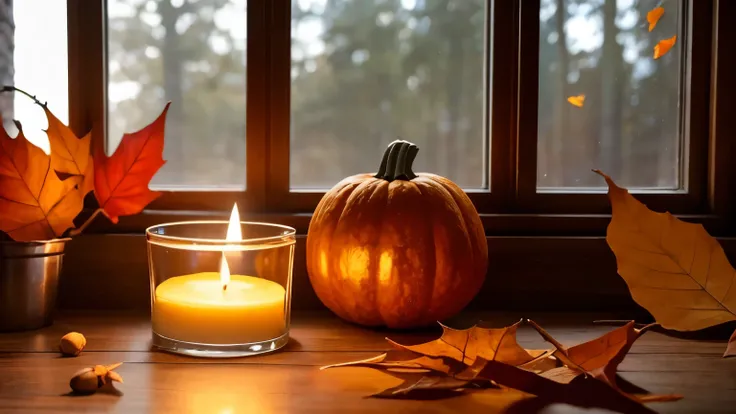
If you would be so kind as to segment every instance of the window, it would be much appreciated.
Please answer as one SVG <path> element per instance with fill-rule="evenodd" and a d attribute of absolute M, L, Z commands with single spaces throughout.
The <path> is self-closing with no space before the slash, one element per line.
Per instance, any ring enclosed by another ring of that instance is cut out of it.
<path fill-rule="evenodd" d="M 75 130 L 85 130 L 104 118 L 107 126 L 107 150 L 111 151 L 124 131 L 133 131 L 151 121 L 169 99 L 178 110 L 169 114 L 165 155 L 169 162 L 153 183 L 165 193 L 151 208 L 161 214 L 168 210 L 228 211 L 232 201 L 243 201 L 249 214 L 278 214 L 281 221 L 305 230 L 311 213 L 326 190 L 348 175 L 375 170 L 386 144 L 395 139 L 408 139 L 421 146 L 415 168 L 445 175 L 464 187 L 490 231 L 508 234 L 603 234 L 610 210 L 603 181 L 589 169 L 601 168 L 654 209 L 693 215 L 697 221 L 720 220 L 734 210 L 729 195 L 728 127 L 724 127 L 727 94 L 720 89 L 731 63 L 713 30 L 729 11 L 720 0 L 673 0 L 662 3 L 666 11 L 653 31 L 649 31 L 645 15 L 661 2 L 654 0 L 115 0 L 90 2 L 69 0 L 70 75 L 74 80 L 107 77 L 99 91 L 70 90 L 70 120 Z M 99 20 L 107 39 L 99 45 L 71 22 Z M 677 35 L 675 47 L 656 61 L 652 55 L 655 42 Z M 566 99 L 585 94 L 585 103 L 576 107 Z"/>
<path fill-rule="evenodd" d="M 330 2 L 323 0 L 301 0 L 293 2 L 291 20 L 291 146 L 290 183 L 292 188 L 329 188 L 346 176 L 375 170 L 387 145 L 396 138 L 410 140 L 419 146 L 420 152 L 415 164 L 415 171 L 428 171 L 448 177 L 464 188 L 487 188 L 484 87 L 486 6 L 484 0 L 448 1 L 403 0 L 399 1 L 355 0 Z"/>
<path fill-rule="evenodd" d="M 682 163 L 681 83 L 683 49 L 681 45 L 686 43 L 681 27 L 683 2 L 671 1 L 665 4 L 665 12 L 652 32 L 648 30 L 647 13 L 659 5 L 659 0 L 621 1 L 589 0 L 545 0 L 541 2 L 540 15 L 537 189 L 541 191 L 565 188 L 586 191 L 596 188 L 605 188 L 605 183 L 589 171 L 595 168 L 608 172 L 621 185 L 631 189 L 646 190 L 681 190 L 684 186 L 680 176 L 687 164 Z M 677 35 L 677 45 L 660 59 L 653 59 L 653 48 L 657 41 Z M 585 99 L 580 108 L 570 104 L 567 97 L 584 95 Z"/>
<path fill-rule="evenodd" d="M 38 96 L 40 100 L 45 101 L 63 123 L 68 121 L 68 103 L 67 24 L 66 19 L 57 19 L 66 13 L 66 1 L 62 0 L 49 3 L 43 0 L 15 1 L 12 6 L 6 5 L 0 6 L 0 71 L 3 85 L 12 85 Z M 29 98 L 20 93 L 2 93 L 0 97 L 0 110 L 3 116 L 3 125 L 13 137 L 18 132 L 12 120 L 16 119 L 22 122 L 25 136 L 33 143 L 48 152 L 49 148 L 48 139 L 43 131 L 48 126 L 44 111 Z"/>
<path fill-rule="evenodd" d="M 225 189 L 241 191 L 245 188 L 246 41 L 245 0 L 235 1 L 109 0 L 107 4 L 108 74 L 107 100 L 108 118 L 107 148 L 110 153 L 116 148 L 124 132 L 133 132 L 150 123 L 161 111 L 168 100 L 172 102 L 167 117 L 164 158 L 168 161 L 151 183 L 159 189 Z"/>

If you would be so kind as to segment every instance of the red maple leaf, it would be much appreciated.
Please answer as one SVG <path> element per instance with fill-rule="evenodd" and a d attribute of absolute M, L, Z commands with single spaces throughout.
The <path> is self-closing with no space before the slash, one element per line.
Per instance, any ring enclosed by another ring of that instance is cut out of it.
<path fill-rule="evenodd" d="M 101 148 L 95 148 L 94 157 L 94 193 L 100 207 L 113 223 L 117 223 L 119 216 L 136 214 L 142 211 L 144 207 L 160 195 L 160 192 L 151 191 L 148 186 L 155 173 L 165 164 L 163 157 L 165 121 L 170 102 L 167 104 L 160 116 L 149 125 L 137 132 L 129 134 L 124 134 L 120 144 L 112 156 L 107 157 Z"/>

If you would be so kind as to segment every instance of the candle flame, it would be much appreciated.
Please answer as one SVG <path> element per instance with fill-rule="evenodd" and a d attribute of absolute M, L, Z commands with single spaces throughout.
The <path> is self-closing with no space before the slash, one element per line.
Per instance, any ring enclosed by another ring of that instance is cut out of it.
<path fill-rule="evenodd" d="M 226 236 L 226 241 L 242 241 L 242 231 L 240 223 L 240 219 L 238 210 L 237 203 L 234 203 L 228 225 Z M 223 286 L 223 290 L 226 290 L 230 280 L 230 272 L 224 250 L 223 253 L 220 268 L 220 278 Z"/>
<path fill-rule="evenodd" d="M 223 290 L 226 290 L 228 285 L 230 281 L 230 272 L 224 252 L 221 260 L 220 271 L 220 278 L 223 286 Z"/>
<path fill-rule="evenodd" d="M 226 237 L 226 241 L 242 241 L 242 233 L 239 214 L 236 203 L 234 203 L 229 222 Z"/>

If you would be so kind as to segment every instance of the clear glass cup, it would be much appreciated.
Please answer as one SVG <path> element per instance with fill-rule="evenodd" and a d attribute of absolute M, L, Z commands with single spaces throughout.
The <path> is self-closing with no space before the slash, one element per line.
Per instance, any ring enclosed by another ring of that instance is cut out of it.
<path fill-rule="evenodd" d="M 228 221 L 193 221 L 157 225 L 146 229 L 150 276 L 153 346 L 162 350 L 194 356 L 211 357 L 231 357 L 252 355 L 270 352 L 282 347 L 288 342 L 295 233 L 293 228 L 275 224 L 241 221 L 242 241 L 226 241 Z"/>

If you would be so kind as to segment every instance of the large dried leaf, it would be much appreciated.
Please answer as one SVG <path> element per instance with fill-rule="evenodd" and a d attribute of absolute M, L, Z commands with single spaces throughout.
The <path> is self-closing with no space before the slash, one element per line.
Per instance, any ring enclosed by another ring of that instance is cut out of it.
<path fill-rule="evenodd" d="M 560 383 L 569 383 L 579 376 L 584 374 L 605 383 L 617 391 L 624 393 L 618 385 L 616 375 L 618 367 L 625 357 L 633 344 L 641 335 L 656 324 L 646 325 L 640 329 L 635 328 L 633 320 L 623 326 L 608 332 L 597 338 L 569 348 L 565 347 L 559 343 L 541 327 L 530 321 L 530 322 L 546 340 L 553 344 L 557 349 L 554 354 L 566 366 L 553 369 L 543 373 L 541 375 Z M 683 398 L 678 395 L 647 395 L 643 396 L 626 394 L 631 398 L 643 401 L 673 401 Z"/>
<path fill-rule="evenodd" d="M 450 391 L 445 396 L 457 395 L 457 391 L 478 388 L 486 388 L 492 384 L 514 389 L 537 396 L 545 402 L 570 404 L 585 407 L 598 407 L 627 413 L 652 412 L 641 403 L 655 401 L 672 401 L 680 396 L 637 395 L 624 392 L 615 386 L 615 370 L 635 339 L 646 329 L 638 330 L 633 328 L 633 323 L 613 331 L 595 340 L 569 348 L 563 346 L 532 321 L 528 321 L 549 341 L 553 343 L 556 349 L 545 351 L 528 351 L 516 344 L 516 330 L 521 322 L 503 329 L 489 329 L 476 326 L 465 330 L 457 330 L 445 327 L 441 338 L 420 345 L 406 346 L 389 341 L 395 349 L 373 358 L 325 367 L 369 367 L 401 379 L 403 383 L 373 396 L 385 398 L 442 398 L 438 391 Z M 596 375 L 602 376 L 605 380 L 598 379 Z M 565 361 L 568 366 L 560 366 Z"/>
<path fill-rule="evenodd" d="M 644 406 L 642 402 L 618 391 L 603 382 L 590 377 L 578 375 L 568 381 L 557 381 L 524 369 L 495 361 L 487 361 L 479 357 L 469 371 L 473 373 L 467 377 L 461 374 L 455 377 L 460 380 L 481 379 L 488 379 L 499 385 L 521 391 L 541 398 L 550 403 L 564 403 L 582 407 L 597 407 L 627 413 L 649 413 L 654 412 Z"/>
<path fill-rule="evenodd" d="M 72 180 L 61 181 L 51 166 L 51 159 L 39 148 L 30 143 L 24 136 L 21 126 L 17 124 L 19 131 L 17 138 L 11 140 L 4 128 L 0 128 L 0 229 L 16 241 L 46 240 L 62 236 L 65 231 L 73 226 L 73 220 L 79 213 L 83 206 L 82 198 L 78 190 L 76 181 Z"/>
<path fill-rule="evenodd" d="M 154 122 L 137 132 L 124 135 L 120 144 L 112 156 L 108 158 L 100 148 L 95 148 L 94 161 L 95 170 L 94 177 L 94 192 L 100 207 L 113 223 L 117 223 L 119 216 L 130 215 L 138 213 L 148 204 L 161 194 L 148 189 L 149 182 L 165 162 L 162 157 L 164 145 L 164 132 L 165 120 L 169 105 L 168 103 L 163 112 Z"/>
<path fill-rule="evenodd" d="M 51 151 L 51 166 L 58 173 L 76 178 L 83 198 L 94 186 L 94 170 L 91 152 L 90 153 L 91 132 L 80 139 L 73 133 L 69 127 L 64 124 L 45 106 L 43 106 L 48 122 L 48 126 L 47 133 L 49 140 Z"/>
<path fill-rule="evenodd" d="M 478 356 L 486 360 L 495 360 L 512 365 L 521 365 L 529 362 L 540 356 L 545 351 L 528 351 L 517 344 L 516 333 L 521 321 L 508 327 L 495 329 L 475 326 L 468 329 L 458 330 L 442 325 L 443 333 L 441 337 L 436 340 L 417 345 L 407 346 L 390 341 L 395 347 L 402 348 L 423 355 L 431 357 L 446 357 L 467 365 L 472 365 Z"/>
<path fill-rule="evenodd" d="M 733 285 L 736 278 L 736 271 L 729 263 L 719 243 L 706 232 L 702 225 L 683 222 L 670 214 L 653 212 L 629 194 L 627 190 L 619 187 L 606 174 L 596 171 L 605 178 L 609 188 L 608 194 L 612 205 L 612 218 L 607 230 L 607 241 L 616 256 L 618 272 L 626 282 L 635 301 L 648 310 L 664 328 L 682 331 L 694 331 L 730 321 L 736 320 L 736 289 Z"/>

